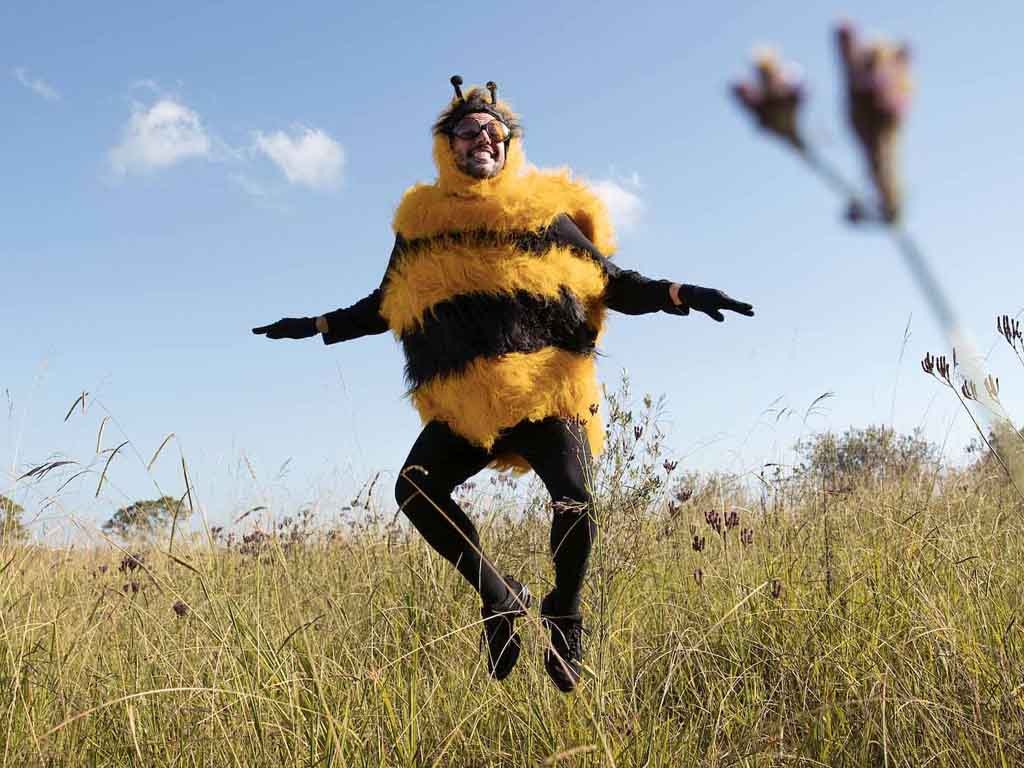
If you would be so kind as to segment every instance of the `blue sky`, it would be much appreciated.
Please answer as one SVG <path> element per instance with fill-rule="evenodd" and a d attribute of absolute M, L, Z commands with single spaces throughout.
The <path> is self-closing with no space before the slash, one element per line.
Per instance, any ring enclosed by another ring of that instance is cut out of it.
<path fill-rule="evenodd" d="M 810 92 L 805 131 L 834 162 L 858 179 L 861 171 L 841 118 L 832 25 L 840 15 L 912 44 L 916 87 L 904 148 L 908 222 L 1003 383 L 1003 400 L 1019 420 L 1024 408 L 1024 378 L 994 331 L 994 316 L 1024 309 L 1020 68 L 1017 54 L 1024 9 L 1019 3 L 791 3 L 337 4 L 98 4 L 12 2 L 0 7 L 0 157 L 5 171 L 0 191 L 0 333 L 5 420 L 0 432 L 1 487 L 35 515 L 51 486 L 13 482 L 27 468 L 58 455 L 89 463 L 105 415 L 101 449 L 133 440 L 110 464 L 110 485 L 93 500 L 98 471 L 71 484 L 41 518 L 54 537 L 101 519 L 133 498 L 184 491 L 178 445 L 187 459 L 198 499 L 214 523 L 258 503 L 284 514 L 307 502 L 342 503 L 377 469 L 392 481 L 421 425 L 402 394 L 401 354 L 389 335 L 324 348 L 319 340 L 269 342 L 248 330 L 287 315 L 313 315 L 353 303 L 377 285 L 388 258 L 393 207 L 410 183 L 432 178 L 429 125 L 449 97 L 448 76 L 459 71 L 471 83 L 492 79 L 525 120 L 527 157 L 540 167 L 566 165 L 612 194 L 620 235 L 619 263 L 649 275 L 717 287 L 756 305 L 755 320 L 613 316 L 604 343 L 601 377 L 611 385 L 628 368 L 636 393 L 666 394 L 669 445 L 688 468 L 745 471 L 785 457 L 794 440 L 806 431 L 887 422 L 906 432 L 920 425 L 957 460 L 972 432 L 953 401 L 919 371 L 919 359 L 946 346 L 896 251 L 882 236 L 846 228 L 839 203 L 784 150 L 757 134 L 726 93 L 730 81 L 746 73 L 752 46 L 766 42 L 800 65 Z M 766 411 L 786 407 L 800 414 L 825 391 L 835 393 L 808 422 Z M 142 466 L 171 431 L 177 435 L 148 475 Z M 62 421 L 82 390 L 90 391 L 89 410 Z"/>

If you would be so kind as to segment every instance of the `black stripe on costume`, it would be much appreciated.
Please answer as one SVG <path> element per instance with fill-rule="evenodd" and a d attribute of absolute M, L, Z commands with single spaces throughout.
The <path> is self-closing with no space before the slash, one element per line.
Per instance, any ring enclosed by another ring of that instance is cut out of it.
<path fill-rule="evenodd" d="M 495 247 L 510 244 L 519 250 L 538 255 L 545 253 L 558 242 L 549 228 L 536 231 L 516 230 L 505 231 L 483 230 L 475 230 L 447 232 L 427 237 L 414 238 L 403 242 L 403 254 L 414 254 L 421 250 L 429 248 L 443 248 L 453 245 L 466 245 L 472 247 Z"/>
<path fill-rule="evenodd" d="M 436 377 L 458 373 L 477 357 L 495 357 L 513 352 L 528 353 L 552 346 L 579 354 L 594 353 L 597 331 L 587 323 L 585 310 L 577 297 L 563 285 L 557 300 L 522 291 L 498 295 L 478 293 L 462 294 L 434 305 L 426 312 L 418 329 L 404 333 L 402 339 L 406 360 L 406 380 L 412 390 Z"/>
<path fill-rule="evenodd" d="M 498 231 L 485 229 L 447 232 L 431 236 L 408 239 L 398 235 L 388 268 L 389 273 L 402 259 L 412 256 L 425 249 L 444 249 L 451 246 L 488 247 L 511 246 L 520 251 L 541 257 L 556 245 L 567 246 L 578 255 L 593 259 L 603 267 L 607 266 L 608 261 L 579 230 L 570 217 L 562 213 L 547 227 L 535 231 L 525 230 Z"/>

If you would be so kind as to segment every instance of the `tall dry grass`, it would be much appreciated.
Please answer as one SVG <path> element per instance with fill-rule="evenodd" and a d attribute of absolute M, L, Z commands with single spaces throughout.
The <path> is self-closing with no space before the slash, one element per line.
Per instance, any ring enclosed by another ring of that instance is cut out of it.
<path fill-rule="evenodd" d="M 547 680 L 541 661 L 545 637 L 535 614 L 523 624 L 524 654 L 507 682 L 490 681 L 480 649 L 478 601 L 454 571 L 386 511 L 374 507 L 344 526 L 320 527 L 309 518 L 241 539 L 178 536 L 172 552 L 165 542 L 142 549 L 53 550 L 9 541 L 0 548 L 0 761 L 5 766 L 525 766 L 1018 765 L 1024 757 L 1024 650 L 1018 618 L 1024 561 L 1019 498 L 996 471 L 922 471 L 862 482 L 776 472 L 751 488 L 730 478 L 685 476 L 662 452 L 657 402 L 629 411 L 621 393 L 608 399 L 609 449 L 595 472 L 600 528 L 585 596 L 588 638 L 585 679 L 575 696 L 563 696 Z M 497 482 L 459 490 L 479 522 L 486 547 L 506 572 L 519 575 L 539 594 L 550 584 L 547 498 L 539 488 Z"/>

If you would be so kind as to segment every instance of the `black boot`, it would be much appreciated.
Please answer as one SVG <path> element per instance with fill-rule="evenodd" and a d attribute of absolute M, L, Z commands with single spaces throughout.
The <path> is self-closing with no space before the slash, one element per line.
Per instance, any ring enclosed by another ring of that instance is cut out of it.
<path fill-rule="evenodd" d="M 584 631 L 581 614 L 569 614 L 558 613 L 554 609 L 553 593 L 549 593 L 541 602 L 541 619 L 552 635 L 544 656 L 545 668 L 549 676 L 560 691 L 567 693 L 574 691 L 580 677 L 580 665 L 583 656 L 582 637 Z"/>
<path fill-rule="evenodd" d="M 484 620 L 483 639 L 488 651 L 488 670 L 491 676 L 498 680 L 503 680 L 511 672 L 519 657 L 521 648 L 520 639 L 514 628 L 515 619 L 525 616 L 533 598 L 527 587 L 511 577 L 506 576 L 505 580 L 509 588 L 509 595 L 501 604 L 481 607 L 481 615 Z"/>

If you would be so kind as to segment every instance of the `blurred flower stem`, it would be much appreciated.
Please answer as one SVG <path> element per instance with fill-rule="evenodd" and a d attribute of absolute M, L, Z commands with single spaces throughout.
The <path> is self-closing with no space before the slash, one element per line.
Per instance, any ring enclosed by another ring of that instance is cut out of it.
<path fill-rule="evenodd" d="M 904 226 L 899 215 L 900 203 L 891 193 L 899 186 L 890 182 L 878 186 L 887 190 L 888 203 L 880 191 L 879 202 L 873 205 L 867 202 L 858 187 L 821 155 L 799 130 L 799 112 L 804 100 L 804 87 L 785 71 L 775 53 L 763 48 L 755 54 L 755 80 L 734 85 L 733 90 L 743 107 L 753 115 L 763 130 L 781 140 L 797 154 L 817 177 L 846 203 L 846 218 L 852 224 L 876 223 L 883 225 L 896 244 L 944 332 L 950 336 L 957 334 L 959 327 L 951 301 L 946 295 L 923 253 Z M 889 133 L 888 144 L 894 140 L 893 132 L 899 128 L 907 106 L 906 99 L 900 100 L 898 112 L 889 107 L 871 110 L 872 100 L 864 95 L 865 83 L 892 82 L 872 80 L 854 64 L 847 64 L 847 69 L 862 73 L 859 77 L 850 76 L 850 120 L 859 127 L 856 131 L 872 169 L 883 165 L 871 158 L 881 141 L 878 136 L 883 125 Z M 840 41 L 845 47 L 844 61 L 858 57 L 872 62 L 884 57 L 867 55 L 872 48 L 857 45 L 850 24 L 840 26 Z M 888 172 L 894 176 L 897 170 L 889 164 Z M 900 59 L 905 68 L 907 56 L 904 52 Z M 894 99 L 885 99 L 883 103 L 890 104 Z M 903 80 L 900 88 L 907 88 Z"/>
<path fill-rule="evenodd" d="M 804 142 L 804 149 L 797 151 L 813 173 L 842 198 L 848 202 L 848 217 L 853 210 L 862 211 L 866 216 L 867 208 L 856 186 L 843 177 L 836 169 L 814 150 L 812 146 Z"/>
<path fill-rule="evenodd" d="M 805 100 L 805 86 L 781 63 L 774 51 L 762 48 L 754 52 L 754 78 L 734 84 L 731 90 L 741 105 L 756 121 L 761 130 L 781 141 L 799 155 L 810 170 L 846 203 L 846 220 L 853 225 L 881 224 L 897 247 L 939 325 L 963 363 L 965 378 L 976 395 L 970 399 L 982 404 L 983 419 L 994 433 L 1016 432 L 1008 413 L 989 387 L 978 388 L 977 383 L 988 381 L 983 357 L 960 323 L 952 302 L 942 286 L 924 253 L 903 223 L 903 204 L 897 152 L 904 122 L 909 111 L 911 88 L 909 47 L 882 41 L 862 42 L 851 22 L 844 21 L 836 27 L 835 39 L 845 80 L 846 115 L 871 179 L 874 192 L 873 201 L 814 149 L 800 130 L 799 114 Z M 970 409 L 961 399 L 973 421 Z"/>

